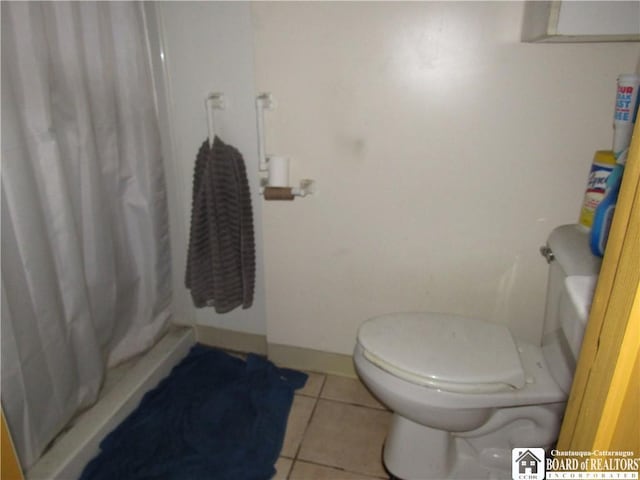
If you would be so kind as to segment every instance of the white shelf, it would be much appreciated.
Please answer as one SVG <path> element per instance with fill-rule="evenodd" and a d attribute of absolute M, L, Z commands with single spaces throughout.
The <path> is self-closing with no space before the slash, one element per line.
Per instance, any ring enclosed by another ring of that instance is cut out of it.
<path fill-rule="evenodd" d="M 640 41 L 640 1 L 534 1 L 528 0 L 525 4 L 523 20 L 522 37 L 523 42 L 569 43 L 590 42 L 619 42 Z"/>

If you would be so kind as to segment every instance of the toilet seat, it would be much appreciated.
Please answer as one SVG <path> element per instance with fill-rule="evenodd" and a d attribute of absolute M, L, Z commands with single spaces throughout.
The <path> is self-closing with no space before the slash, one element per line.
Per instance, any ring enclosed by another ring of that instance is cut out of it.
<path fill-rule="evenodd" d="M 521 389 L 525 384 L 525 376 L 515 342 L 509 330 L 502 325 L 445 314 L 425 313 L 397 313 L 373 318 L 362 324 L 358 333 L 358 341 L 367 360 L 394 376 L 415 384 L 457 393 L 488 393 Z"/>

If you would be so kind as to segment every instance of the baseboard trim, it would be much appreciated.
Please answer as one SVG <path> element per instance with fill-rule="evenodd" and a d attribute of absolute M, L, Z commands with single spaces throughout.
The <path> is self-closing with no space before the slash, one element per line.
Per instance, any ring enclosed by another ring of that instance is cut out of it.
<path fill-rule="evenodd" d="M 282 344 L 268 343 L 265 335 L 241 332 L 204 325 L 195 325 L 196 341 L 202 344 L 237 352 L 265 355 L 278 366 L 335 375 L 357 378 L 351 355 L 341 354 Z"/>
<path fill-rule="evenodd" d="M 267 355 L 267 345 L 266 336 L 264 335 L 229 330 L 216 327 L 200 325 L 196 325 L 195 328 L 197 342 L 207 345 L 227 350 L 246 353 L 255 353 L 261 355 Z"/>
<path fill-rule="evenodd" d="M 303 370 L 356 378 L 357 376 L 353 363 L 352 356 L 287 345 L 268 343 L 268 358 L 278 366 L 293 368 Z"/>

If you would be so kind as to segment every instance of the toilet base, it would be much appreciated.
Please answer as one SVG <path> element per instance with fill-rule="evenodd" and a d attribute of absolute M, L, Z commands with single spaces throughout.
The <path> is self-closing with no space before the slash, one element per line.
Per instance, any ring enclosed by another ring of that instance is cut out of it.
<path fill-rule="evenodd" d="M 392 479 L 401 480 L 454 479 L 472 479 L 507 480 L 511 478 L 510 472 L 482 465 L 474 455 L 474 450 L 461 439 L 454 438 L 450 433 L 429 428 L 394 414 L 391 427 L 384 446 L 383 457 L 384 464 Z"/>
<path fill-rule="evenodd" d="M 392 418 L 391 426 L 385 442 L 383 457 L 385 466 L 391 474 L 404 480 L 409 480 L 423 478 L 447 478 L 455 459 L 453 450 L 451 446 L 452 438 L 448 432 L 430 428 L 394 414 Z"/>
<path fill-rule="evenodd" d="M 402 480 L 455 479 L 478 480 L 512 480 L 511 472 L 497 469 L 492 469 L 482 465 L 478 465 L 471 455 L 459 459 L 446 477 L 426 476 L 424 473 L 416 477 L 400 477 L 393 473 L 389 468 L 383 458 L 383 465 L 390 480 Z"/>
<path fill-rule="evenodd" d="M 557 437 L 560 417 L 564 408 L 564 403 L 549 404 L 497 409 L 486 424 L 474 431 L 453 433 L 428 427 L 410 420 L 394 413 L 390 429 L 384 446 L 383 459 L 386 468 L 394 476 L 403 480 L 451 479 L 487 479 L 492 480 L 511 479 L 511 449 L 519 447 L 533 447 L 546 448 L 553 444 Z"/>

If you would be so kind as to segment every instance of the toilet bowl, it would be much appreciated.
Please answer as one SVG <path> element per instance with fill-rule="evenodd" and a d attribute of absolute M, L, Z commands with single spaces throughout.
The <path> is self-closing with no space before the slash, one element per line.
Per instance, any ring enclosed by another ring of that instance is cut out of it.
<path fill-rule="evenodd" d="M 354 356 L 355 369 L 363 382 L 380 401 L 393 411 L 393 419 L 385 443 L 383 459 L 386 467 L 393 476 L 405 480 L 455 478 L 511 478 L 511 452 L 513 448 L 548 448 L 556 441 L 570 388 L 600 262 L 589 253 L 586 235 L 572 225 L 558 228 L 550 235 L 545 254 L 552 250 L 543 337 L 538 345 L 514 337 L 505 325 L 441 313 L 423 312 L 395 313 L 372 318 L 360 325 Z M 586 285 L 584 292 L 576 292 L 581 285 Z M 589 277 L 584 282 L 576 276 Z"/>
<path fill-rule="evenodd" d="M 398 313 L 375 318 L 362 325 L 354 355 L 354 361 L 358 374 L 374 395 L 395 414 L 385 446 L 384 459 L 386 467 L 396 476 L 403 479 L 456 478 L 476 472 L 479 478 L 484 474 L 497 478 L 507 478 L 512 448 L 519 446 L 550 446 L 556 439 L 567 395 L 551 375 L 540 347 L 514 339 L 506 327 L 472 319 L 433 313 Z M 407 451 L 407 445 L 419 446 L 416 452 Z M 402 345 L 397 353 L 393 354 L 395 345 Z"/>

